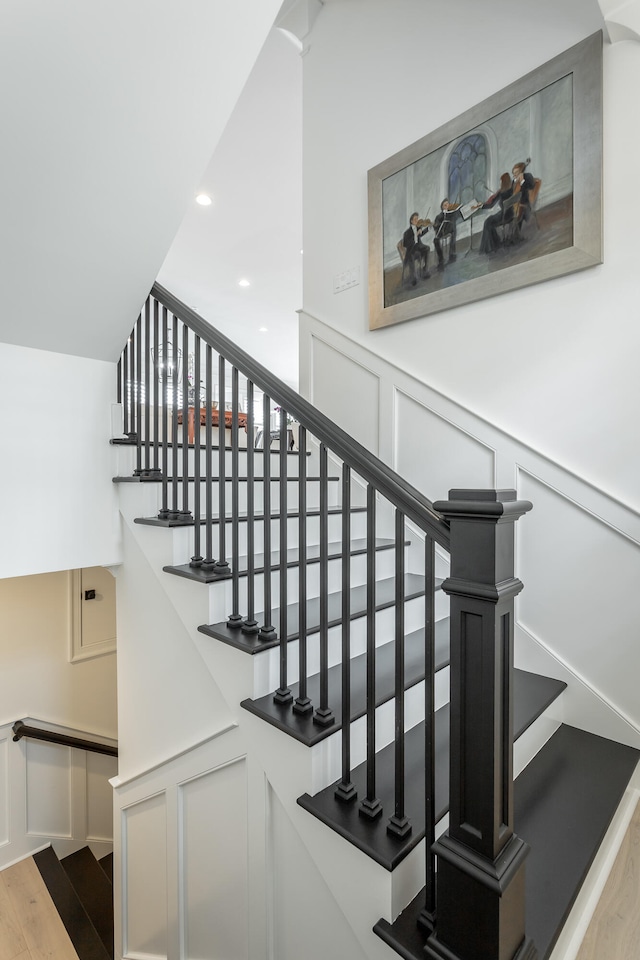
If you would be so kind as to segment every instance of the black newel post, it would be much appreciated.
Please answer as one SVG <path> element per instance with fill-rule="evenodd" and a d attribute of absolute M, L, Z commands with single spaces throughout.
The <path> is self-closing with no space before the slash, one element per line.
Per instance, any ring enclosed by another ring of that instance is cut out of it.
<path fill-rule="evenodd" d="M 514 490 L 450 490 L 449 500 L 433 504 L 451 523 L 451 572 L 442 589 L 450 596 L 451 639 L 450 694 L 451 727 L 450 740 L 450 828 L 433 846 L 438 859 L 436 907 L 436 926 L 425 947 L 425 956 L 441 960 L 533 960 L 538 955 L 533 944 L 525 939 L 525 859 L 530 849 L 513 831 L 513 642 L 514 598 L 524 586 L 514 575 L 514 547 L 515 521 L 533 506 L 527 501 L 518 501 Z"/>

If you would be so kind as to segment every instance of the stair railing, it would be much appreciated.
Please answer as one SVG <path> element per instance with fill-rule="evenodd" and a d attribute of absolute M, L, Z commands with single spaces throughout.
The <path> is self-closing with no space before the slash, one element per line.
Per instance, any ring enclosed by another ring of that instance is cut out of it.
<path fill-rule="evenodd" d="M 68 746 L 114 757 L 118 757 L 118 749 L 115 745 L 88 738 L 92 735 L 84 733 L 81 737 L 70 733 L 66 733 L 60 728 L 55 725 L 48 725 L 36 726 L 26 723 L 24 719 L 15 721 L 12 727 L 14 743 L 24 738 L 34 739 Z M 38 724 L 42 721 L 33 721 Z"/>
<path fill-rule="evenodd" d="M 279 379 L 161 286 L 155 284 L 118 363 L 118 396 L 122 404 L 125 436 L 136 449 L 135 476 L 142 482 L 160 482 L 160 508 L 154 522 L 171 526 L 193 526 L 193 551 L 187 574 L 204 581 L 232 578 L 232 608 L 225 629 L 251 652 L 279 644 L 279 683 L 273 701 L 323 730 L 342 728 L 342 771 L 334 796 L 343 803 L 356 803 L 357 791 L 352 779 L 354 747 L 349 729 L 357 708 L 352 704 L 351 657 L 361 651 L 366 657 L 366 788 L 357 812 L 373 824 L 383 814 L 376 778 L 377 635 L 379 607 L 393 606 L 395 649 L 395 797 L 385 830 L 401 844 L 413 831 L 405 806 L 405 604 L 419 594 L 424 607 L 425 791 L 426 884 L 421 922 L 428 931 L 436 926 L 435 826 L 439 813 L 435 798 L 435 545 L 452 554 L 452 575 L 446 583 L 454 604 L 458 592 L 471 596 L 478 586 L 468 575 L 469 563 L 455 553 L 461 546 L 479 554 L 479 578 L 485 577 L 488 562 L 492 584 L 478 589 L 495 605 L 496 573 L 492 566 L 495 550 L 486 539 L 466 535 L 482 512 L 486 492 L 451 491 L 450 497 L 464 504 L 439 503 L 448 519 L 420 492 Z M 502 717 L 501 738 L 491 740 L 505 770 L 510 771 L 510 678 L 513 623 L 506 612 L 500 624 L 503 659 L 494 700 L 476 715 Z M 355 539 L 364 542 L 366 627 L 364 640 L 353 635 L 352 542 L 364 514 L 364 528 Z M 408 520 L 424 535 L 424 580 L 418 592 L 404 571 Z M 510 800 L 513 782 L 494 775 L 482 802 L 502 811 L 504 844 L 512 835 Z M 341 619 L 341 707 L 329 702 L 328 667 L 335 654 L 329 636 L 334 619 Z M 389 541 L 396 561 L 390 596 L 380 597 L 376 576 L 379 537 Z M 451 783 L 463 786 L 470 759 L 467 728 L 451 742 Z M 457 683 L 453 664 L 463 683 L 470 681 L 460 654 L 466 642 L 452 620 L 452 692 Z M 340 611 L 329 610 L 330 560 L 341 559 Z M 319 562 L 319 592 L 315 613 L 309 603 L 308 560 Z M 307 685 L 310 659 L 320 660 L 319 700 L 314 706 Z M 289 472 L 289 419 L 298 423 L 297 475 Z M 277 473 L 273 474 L 270 421 L 274 405 L 279 411 Z M 298 560 L 297 618 L 286 619 L 293 599 L 287 573 Z M 297 696 L 293 694 L 288 643 L 298 640 Z M 319 525 L 319 556 L 313 558 L 308 541 L 309 522 Z M 503 508 L 500 492 L 490 491 L 494 501 L 489 522 L 500 524 Z M 332 504 L 330 468 L 339 470 L 340 503 Z M 527 509 L 509 494 L 506 512 L 512 520 Z M 297 483 L 297 511 L 291 511 L 286 487 Z M 261 421 L 263 446 L 256 449 L 256 413 Z M 296 531 L 297 551 L 287 551 L 292 525 Z M 476 623 L 467 608 L 457 614 L 463 623 Z M 246 511 L 240 510 L 240 486 L 246 482 Z M 279 608 L 273 609 L 273 582 L 277 575 Z M 246 459 L 246 475 L 241 477 L 239 461 L 241 449 Z M 271 500 L 271 482 L 279 484 L 277 503 Z M 472 855 L 489 856 L 485 842 Z M 274 535 L 278 543 L 278 557 L 271 561 Z M 451 855 L 439 840 L 441 858 Z M 315 502 L 310 501 L 315 484 L 320 486 Z M 261 487 L 261 509 L 254 501 Z M 466 810 L 455 809 L 463 823 Z M 191 503 L 188 479 L 194 480 Z M 226 443 L 226 428 L 230 428 L 230 448 Z M 451 530 L 459 530 L 457 547 Z M 188 469 L 193 448 L 193 473 Z"/>

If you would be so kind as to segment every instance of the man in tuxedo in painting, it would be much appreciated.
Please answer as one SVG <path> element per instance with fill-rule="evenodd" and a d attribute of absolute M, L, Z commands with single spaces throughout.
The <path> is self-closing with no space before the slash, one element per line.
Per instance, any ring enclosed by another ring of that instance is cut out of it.
<path fill-rule="evenodd" d="M 414 287 L 417 282 L 415 270 L 415 260 L 421 261 L 421 275 L 423 279 L 429 278 L 428 265 L 428 255 L 431 247 L 422 243 L 421 239 L 429 229 L 426 225 L 418 226 L 419 214 L 415 212 L 410 216 L 409 226 L 403 235 L 402 244 L 405 250 L 405 264 L 409 265 L 411 283 Z"/>

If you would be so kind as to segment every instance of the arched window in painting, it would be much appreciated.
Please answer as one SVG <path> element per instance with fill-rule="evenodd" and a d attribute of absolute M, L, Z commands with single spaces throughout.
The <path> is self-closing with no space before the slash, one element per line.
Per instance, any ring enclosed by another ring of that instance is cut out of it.
<path fill-rule="evenodd" d="M 484 196 L 487 191 L 486 183 L 487 177 L 487 146 L 485 137 L 481 134 L 477 133 L 464 137 L 455 147 L 449 158 L 448 171 L 448 197 L 451 202 L 467 203 L 476 198 Z"/>

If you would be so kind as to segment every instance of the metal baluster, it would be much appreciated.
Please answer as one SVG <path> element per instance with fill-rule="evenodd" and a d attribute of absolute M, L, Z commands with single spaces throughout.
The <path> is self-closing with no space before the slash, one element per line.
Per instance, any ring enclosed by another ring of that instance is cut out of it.
<path fill-rule="evenodd" d="M 405 572 L 404 539 L 404 514 L 396 508 L 395 516 L 395 695 L 395 813 L 390 817 L 387 827 L 387 832 L 400 838 L 408 836 L 412 830 L 411 824 L 405 813 L 405 734 L 404 729 L 405 707 L 404 701 L 405 687 L 405 594 L 404 586 Z"/>
<path fill-rule="evenodd" d="M 280 514 L 279 529 L 279 619 L 280 641 L 280 686 L 274 695 L 274 702 L 281 704 L 288 704 L 293 700 L 293 696 L 288 686 L 288 621 L 287 616 L 288 594 L 288 509 L 287 486 L 288 469 L 287 462 L 287 415 L 281 407 L 280 411 L 279 470 L 279 510 Z"/>
<path fill-rule="evenodd" d="M 177 520 L 180 514 L 178 500 L 178 394 L 178 372 L 179 368 L 178 337 L 178 318 L 172 314 L 172 363 L 171 376 L 172 400 L 172 503 L 169 515 L 170 520 Z M 182 423 L 183 437 L 183 443 L 187 434 L 187 424 L 186 411 L 183 411 Z"/>
<path fill-rule="evenodd" d="M 130 383 L 128 378 L 129 364 L 129 359 L 130 337 L 128 337 L 122 356 L 122 399 L 121 399 L 123 410 L 123 432 L 124 436 L 130 437 Z"/>
<path fill-rule="evenodd" d="M 182 467 L 182 509 L 180 513 L 180 521 L 187 523 L 191 517 L 191 512 L 189 508 L 189 450 L 188 427 L 189 402 L 188 391 L 188 347 L 189 329 L 183 322 L 182 327 L 182 355 L 183 359 L 182 394 L 183 420 Z M 199 409 L 197 426 L 195 420 L 195 408 L 194 411 L 194 429 L 200 430 L 199 415 Z"/>
<path fill-rule="evenodd" d="M 195 417 L 194 454 L 194 494 L 193 503 L 194 525 L 194 554 L 191 559 L 190 566 L 196 568 L 201 566 L 203 559 L 200 548 L 201 540 L 201 515 L 200 504 L 201 492 L 200 488 L 201 472 L 200 454 L 201 450 L 200 427 L 200 411 L 201 407 L 200 386 L 201 338 L 196 334 L 194 348 L 194 395 Z"/>
<path fill-rule="evenodd" d="M 158 354 L 159 348 L 159 305 L 158 301 L 154 299 L 153 322 L 153 408 L 154 415 L 153 440 L 153 464 L 152 471 L 154 475 L 159 477 L 161 474 L 159 462 L 159 360 Z"/>
<path fill-rule="evenodd" d="M 307 585 L 306 581 L 307 533 L 306 466 L 306 428 L 300 424 L 299 435 L 299 455 L 300 459 L 299 474 L 299 520 L 298 527 L 299 595 L 298 608 L 299 662 L 299 694 L 293 705 L 293 711 L 299 714 L 307 714 L 313 710 L 311 701 L 307 695 Z"/>
<path fill-rule="evenodd" d="M 129 428 L 128 435 L 130 439 L 137 441 L 137 426 L 135 422 L 134 401 L 135 365 L 135 324 L 128 341 L 129 365 L 129 375 L 127 395 L 127 399 L 129 410 Z"/>
<path fill-rule="evenodd" d="M 435 841 L 435 820 L 437 813 L 435 805 L 435 541 L 426 534 L 425 539 L 425 727 L 425 849 L 426 853 L 425 904 L 419 916 L 419 924 L 430 933 L 434 929 L 436 916 L 435 856 L 433 852 L 433 845 Z"/>
<path fill-rule="evenodd" d="M 161 520 L 169 518 L 168 499 L 168 474 L 169 470 L 168 431 L 168 405 L 169 401 L 168 390 L 168 367 L 169 363 L 168 354 L 168 310 L 163 305 L 162 312 L 162 384 L 162 473 L 161 496 L 161 508 L 158 515 Z M 172 424 L 175 426 L 175 410 Z"/>
<path fill-rule="evenodd" d="M 124 425 L 124 410 L 122 401 L 123 395 L 123 385 L 122 381 L 123 377 L 123 359 L 125 356 L 126 347 L 118 361 L 117 366 L 117 402 L 121 407 L 121 411 L 123 415 L 123 427 Z"/>
<path fill-rule="evenodd" d="M 260 626 L 255 618 L 255 495 L 254 462 L 255 445 L 254 432 L 254 386 L 252 381 L 247 381 L 247 487 L 246 491 L 247 509 L 247 616 L 243 622 L 242 627 L 243 633 L 254 634 L 259 632 Z"/>
<path fill-rule="evenodd" d="M 366 764 L 367 790 L 366 797 L 360 802 L 359 814 L 375 820 L 382 812 L 382 805 L 379 799 L 375 797 L 376 784 L 375 714 L 376 710 L 375 693 L 375 549 L 376 515 L 375 488 L 369 483 L 367 489 L 367 604 L 366 627 L 367 634 L 366 643 L 366 690 L 367 712 L 366 726 L 367 752 Z"/>
<path fill-rule="evenodd" d="M 232 424 L 231 428 L 232 466 L 232 612 L 228 619 L 228 626 L 235 629 L 241 627 L 243 619 L 239 611 L 240 606 L 239 591 L 239 446 L 238 423 L 238 368 L 232 367 Z"/>
<path fill-rule="evenodd" d="M 205 512 L 206 516 L 205 539 L 205 558 L 201 564 L 203 571 L 210 572 L 215 568 L 213 553 L 213 468 L 212 460 L 213 456 L 212 430 L 213 426 L 212 399 L 212 347 L 208 344 L 206 348 L 205 373 L 205 403 L 206 407 L 205 422 Z M 224 526 L 224 509 L 219 506 L 219 525 Z M 224 483 L 224 478 L 220 478 L 220 488 Z"/>
<path fill-rule="evenodd" d="M 263 392 L 263 529 L 263 579 L 264 585 L 263 624 L 260 630 L 260 640 L 273 640 L 276 636 L 276 632 L 272 622 L 272 592 L 271 547 L 271 474 L 270 451 L 270 400 L 267 394 Z M 286 485 L 286 478 L 280 477 L 280 485 Z"/>
<path fill-rule="evenodd" d="M 132 389 L 135 394 L 135 435 L 137 442 L 135 476 L 140 476 L 142 472 L 141 427 L 141 399 L 140 392 L 141 370 L 141 346 L 142 314 L 140 314 L 133 332 L 132 333 Z M 134 408 L 134 401 L 132 395 L 132 412 Z M 135 359 L 135 374 L 133 369 Z"/>
<path fill-rule="evenodd" d="M 342 506 L 341 510 L 342 526 L 342 544 L 341 555 L 342 577 L 342 735 L 342 779 L 335 791 L 335 797 L 345 803 L 357 799 L 357 791 L 351 779 L 351 674 L 350 614 L 351 566 L 351 471 L 349 466 L 343 463 L 342 482 Z"/>
<path fill-rule="evenodd" d="M 151 309 L 151 297 L 148 297 L 145 306 L 144 333 L 144 380 L 139 386 L 140 391 L 144 394 L 144 457 L 143 476 L 150 476 L 151 453 L 150 422 L 150 397 L 149 393 L 150 379 L 150 331 Z"/>
<path fill-rule="evenodd" d="M 328 678 L 329 665 L 328 658 L 328 565 L 328 463 L 326 446 L 321 443 L 320 448 L 320 634 L 319 638 L 320 648 L 320 705 L 315 711 L 313 719 L 315 723 L 326 727 L 335 723 L 335 716 L 329 707 Z"/>
<path fill-rule="evenodd" d="M 226 524 L 224 520 L 226 513 L 226 456 L 225 397 L 226 393 L 225 384 L 225 358 L 219 354 L 218 365 L 218 464 L 219 488 L 218 492 L 219 502 L 219 541 L 218 550 L 219 556 L 216 562 L 216 571 L 223 574 L 228 572 L 229 564 L 226 558 Z M 212 552 L 207 555 L 212 556 Z"/>

